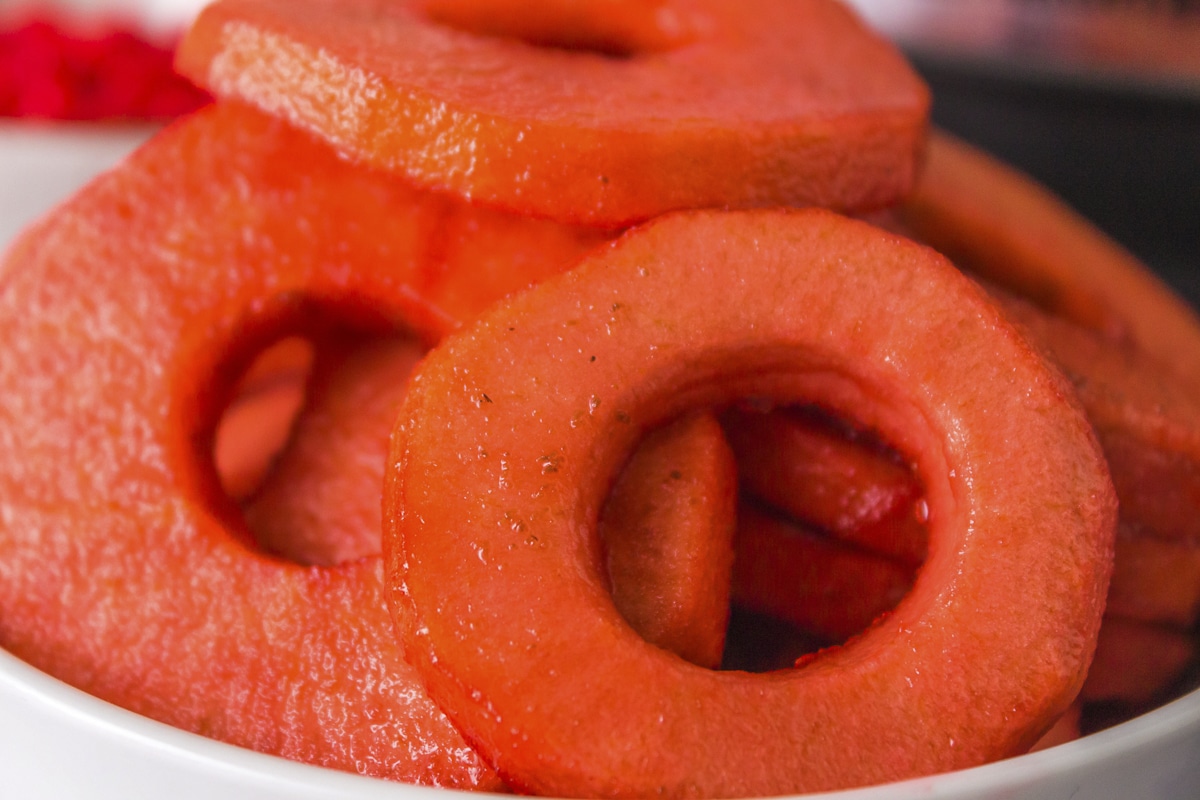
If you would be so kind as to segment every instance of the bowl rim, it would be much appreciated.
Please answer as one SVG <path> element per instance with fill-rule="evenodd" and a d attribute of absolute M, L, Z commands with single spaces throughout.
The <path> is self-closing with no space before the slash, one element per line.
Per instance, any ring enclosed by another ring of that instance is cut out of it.
<path fill-rule="evenodd" d="M 456 790 L 395 783 L 328 769 L 254 751 L 181 730 L 102 700 L 47 674 L 0 647 L 0 706 L 23 704 L 48 720 L 70 727 L 75 734 L 110 737 L 110 743 L 119 748 L 139 751 L 144 759 L 183 770 L 210 770 L 254 785 L 299 791 L 302 797 L 413 798 L 428 791 L 430 800 Z M 1149 712 L 1096 733 L 1054 747 L 981 766 L 892 783 L 802 796 L 807 800 L 897 800 L 908 797 L 954 797 L 1009 788 L 1031 786 L 1108 759 L 1128 757 L 1200 732 L 1200 687 Z M 3 714 L 0 718 L 16 719 L 14 715 Z"/>

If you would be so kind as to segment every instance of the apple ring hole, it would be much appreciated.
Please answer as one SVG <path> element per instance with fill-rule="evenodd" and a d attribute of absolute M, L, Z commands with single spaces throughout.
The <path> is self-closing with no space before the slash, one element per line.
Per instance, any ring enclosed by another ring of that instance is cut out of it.
<path fill-rule="evenodd" d="M 280 340 L 264 349 L 253 361 L 236 384 L 232 400 L 217 423 L 214 439 L 212 456 L 221 487 L 232 501 L 241 505 L 261 488 L 276 461 L 286 447 L 295 423 L 305 403 L 305 388 L 314 360 L 314 344 L 305 337 L 291 336 Z"/>
<path fill-rule="evenodd" d="M 892 613 L 912 588 L 927 553 L 929 507 L 914 466 L 878 433 L 816 404 L 782 407 L 749 399 L 725 415 L 725 426 L 737 458 L 741 494 L 730 619 L 721 669 L 766 673 L 807 663 L 824 650 L 840 647 Z"/>
<path fill-rule="evenodd" d="M 674 9 L 663 3 L 629 3 L 618 0 L 596 3 L 580 3 L 564 0 L 540 4 L 533 14 L 528 3 L 509 0 L 426 0 L 423 11 L 431 21 L 472 35 L 518 41 L 533 47 L 590 54 L 614 60 L 624 60 L 675 49 L 693 38 L 694 26 Z"/>
<path fill-rule="evenodd" d="M 761 398 L 745 398 L 722 414 L 718 409 L 695 410 L 653 427 L 642 437 L 605 500 L 599 529 L 602 566 L 619 613 L 647 642 L 704 668 L 768 673 L 808 662 L 821 651 L 842 645 L 888 616 L 911 590 L 928 549 L 928 504 L 914 465 L 877 432 L 816 404 L 777 406 Z"/>
<path fill-rule="evenodd" d="M 424 346 L 411 336 L 402 333 L 370 334 L 339 332 L 314 342 L 301 337 L 288 337 L 263 350 L 237 383 L 234 398 L 217 425 L 213 456 L 219 480 L 250 538 L 263 551 L 305 566 L 335 566 L 381 553 L 380 497 L 389 433 L 413 367 L 424 353 Z"/>

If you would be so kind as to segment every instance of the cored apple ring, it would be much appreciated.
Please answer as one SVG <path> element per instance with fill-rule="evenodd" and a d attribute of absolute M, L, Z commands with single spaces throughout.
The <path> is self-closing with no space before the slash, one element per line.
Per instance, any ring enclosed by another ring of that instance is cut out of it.
<path fill-rule="evenodd" d="M 283 562 L 254 547 L 240 514 L 218 484 L 211 454 L 212 433 L 241 371 L 266 343 L 289 334 L 318 334 L 332 326 L 405 331 L 431 341 L 501 294 L 563 268 L 556 254 L 575 251 L 592 234 L 480 210 L 347 164 L 322 142 L 247 107 L 220 104 L 172 127 L 31 229 L 8 253 L 0 274 L 0 438 L 6 453 L 0 467 L 0 646 L 57 677 L 115 703 L 191 731 L 293 759 L 410 782 L 490 789 L 503 785 L 431 702 L 398 647 L 384 598 L 380 558 L 324 569 Z M 455 231 L 471 227 L 476 243 L 491 242 L 498 271 L 481 259 L 464 275 L 453 260 Z"/>
<path fill-rule="evenodd" d="M 220 97 L 244 100 L 320 135 L 357 161 L 402 174 L 412 182 L 524 214 L 614 228 L 676 208 L 815 205 L 851 210 L 881 208 L 903 198 L 915 179 L 930 107 L 927 89 L 893 46 L 869 30 L 843 3 L 828 0 L 597 0 L 532 4 L 515 0 L 304 0 L 222 0 L 204 9 L 180 46 L 177 63 L 182 72 Z"/>
<path fill-rule="evenodd" d="M 1111 566 L 1116 503 L 1103 458 L 1068 384 L 1038 356 L 978 289 L 936 253 L 856 221 L 815 211 L 672 214 L 630 234 L 569 273 L 510 299 L 431 351 L 419 367 L 399 416 L 385 490 L 385 558 L 390 599 L 399 614 L 406 652 L 447 714 L 515 789 L 554 796 L 753 796 L 831 789 L 959 768 L 1017 753 L 1031 745 L 1076 696 L 1095 645 Z M 646 430 L 691 408 L 726 404 L 745 396 L 820 403 L 874 430 L 916 463 L 930 506 L 931 551 L 913 588 L 884 623 L 796 670 L 756 675 L 701 669 L 644 642 L 618 615 L 601 574 L 596 518 L 619 466 Z"/>

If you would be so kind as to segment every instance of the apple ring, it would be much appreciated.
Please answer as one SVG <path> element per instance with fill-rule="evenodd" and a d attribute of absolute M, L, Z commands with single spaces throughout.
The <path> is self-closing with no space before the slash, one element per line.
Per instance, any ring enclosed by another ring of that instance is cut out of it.
<path fill-rule="evenodd" d="M 1073 701 L 1094 649 L 1111 568 L 1116 502 L 1102 455 L 1068 384 L 1042 360 L 979 290 L 936 253 L 853 220 L 817 211 L 672 214 L 632 233 L 570 272 L 502 303 L 430 351 L 417 371 L 394 430 L 384 500 L 386 574 L 407 652 L 439 705 L 516 790 L 555 796 L 740 796 L 784 794 L 860 785 L 974 765 L 1026 750 Z M 793 671 L 752 674 L 703 670 L 646 643 L 619 617 L 598 567 L 598 512 L 620 464 L 646 430 L 691 408 L 725 405 L 745 396 L 820 403 L 875 431 L 916 463 L 930 507 L 931 550 L 914 587 L 882 625 Z"/>
<path fill-rule="evenodd" d="M 250 108 L 218 104 L 163 132 L 118 169 L 103 176 L 24 235 L 6 257 L 0 276 L 0 439 L 6 448 L 0 475 L 0 645 L 45 671 L 116 704 L 193 732 L 298 760 L 410 782 L 490 789 L 503 787 L 424 693 L 396 642 L 385 601 L 379 557 L 325 570 L 286 563 L 255 549 L 238 509 L 220 487 L 211 455 L 214 428 L 241 372 L 264 344 L 291 334 L 318 335 L 331 327 L 406 331 L 432 342 L 500 294 L 563 268 L 557 254 L 583 246 L 560 226 L 512 218 L 410 188 L 393 178 L 348 165 L 324 144 Z M 470 227 L 483 240 L 495 233 L 497 265 L 511 252 L 522 270 L 476 269 L 473 284 L 428 239 Z"/>
<path fill-rule="evenodd" d="M 595 0 L 532 5 L 514 0 L 463 2 L 456 0 L 223 0 L 205 8 L 181 43 L 176 62 L 182 72 L 220 97 L 244 100 L 320 135 L 356 160 L 402 174 L 415 183 L 516 212 L 604 227 L 618 227 L 677 208 L 818 205 L 850 210 L 881 208 L 902 198 L 912 187 L 924 141 L 929 105 L 928 90 L 893 46 L 869 30 L 845 5 L 831 0 Z"/>

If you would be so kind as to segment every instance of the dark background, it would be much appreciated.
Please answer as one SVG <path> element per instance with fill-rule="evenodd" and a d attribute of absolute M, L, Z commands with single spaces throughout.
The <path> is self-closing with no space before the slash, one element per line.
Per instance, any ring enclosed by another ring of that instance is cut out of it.
<path fill-rule="evenodd" d="M 1108 84 L 1048 75 L 1018 74 L 909 54 L 934 91 L 934 121 L 1036 177 L 1149 264 L 1194 305 L 1200 308 L 1200 94 L 1136 85 Z"/>

